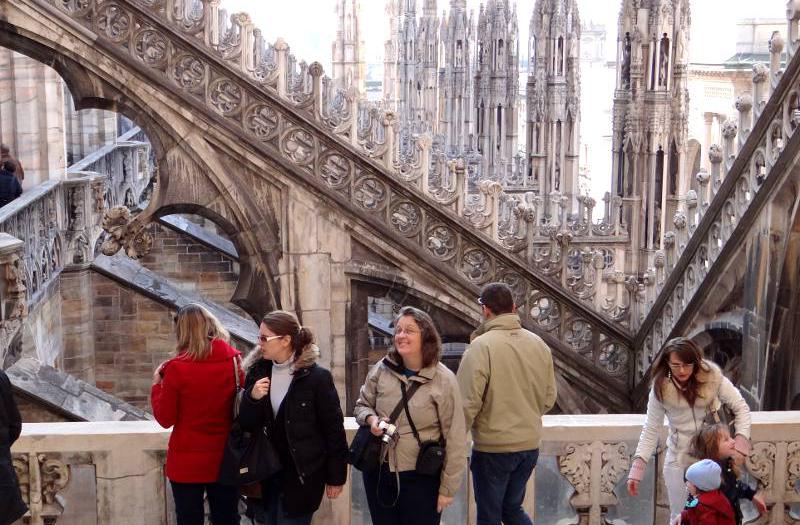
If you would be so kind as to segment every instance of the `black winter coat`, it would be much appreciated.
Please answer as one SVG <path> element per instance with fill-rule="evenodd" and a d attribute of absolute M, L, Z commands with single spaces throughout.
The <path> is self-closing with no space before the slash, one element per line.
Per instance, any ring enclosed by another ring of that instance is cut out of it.
<path fill-rule="evenodd" d="M 22 188 L 18 178 L 12 173 L 5 170 L 0 170 L 0 207 L 4 206 L 20 196 L 22 193 Z"/>
<path fill-rule="evenodd" d="M 269 395 L 255 402 L 250 395 L 254 383 L 264 377 L 271 377 L 272 361 L 262 359 L 254 364 L 248 371 L 245 383 L 245 389 L 239 415 L 239 422 L 244 430 L 254 431 L 266 424 L 271 431 L 270 435 L 281 459 L 283 469 L 281 473 L 282 505 L 288 517 L 294 517 L 311 513 L 318 509 L 324 492 L 325 485 L 338 486 L 345 484 L 347 477 L 347 455 L 348 449 L 339 398 L 329 371 L 315 364 L 296 371 L 277 415 L 273 414 Z"/>
<path fill-rule="evenodd" d="M 0 525 L 9 525 L 18 519 L 27 512 L 27 508 L 22 499 L 11 457 L 10 447 L 18 438 L 21 432 L 21 417 L 12 395 L 12 389 L 10 381 L 5 373 L 0 369 L 0 496 Z"/>
<path fill-rule="evenodd" d="M 736 476 L 733 466 L 734 459 L 730 458 L 719 462 L 722 472 L 722 477 L 720 489 L 729 501 L 734 509 L 736 525 L 741 525 L 743 522 L 743 515 L 739 503 L 739 499 L 745 499 L 752 500 L 756 491 L 744 482 L 739 480 Z"/>

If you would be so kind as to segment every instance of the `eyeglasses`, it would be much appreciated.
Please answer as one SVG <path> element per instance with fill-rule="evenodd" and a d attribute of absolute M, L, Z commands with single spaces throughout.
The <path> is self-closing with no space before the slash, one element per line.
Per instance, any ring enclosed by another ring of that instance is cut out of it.
<path fill-rule="evenodd" d="M 395 336 L 403 334 L 409 335 L 410 336 L 414 334 L 420 333 L 420 331 L 412 329 L 407 329 L 399 328 L 395 330 L 394 334 Z"/>
<path fill-rule="evenodd" d="M 678 371 L 686 369 L 689 370 L 693 369 L 694 365 L 694 363 L 668 363 L 669 368 L 674 371 Z"/>
<path fill-rule="evenodd" d="M 267 336 L 259 334 L 258 339 L 261 343 L 266 343 L 272 340 L 280 338 L 285 337 L 284 335 L 277 335 Z"/>

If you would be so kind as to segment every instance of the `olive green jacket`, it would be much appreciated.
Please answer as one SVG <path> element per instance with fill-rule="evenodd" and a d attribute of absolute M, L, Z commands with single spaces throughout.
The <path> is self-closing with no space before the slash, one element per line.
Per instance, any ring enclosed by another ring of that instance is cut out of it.
<path fill-rule="evenodd" d="M 473 449 L 483 452 L 515 452 L 537 449 L 541 441 L 542 416 L 552 408 L 556 400 L 556 385 L 553 362 L 550 349 L 538 336 L 521 327 L 519 316 L 514 313 L 500 315 L 486 321 L 472 334 L 472 340 L 462 359 L 457 376 L 465 412 L 466 428 L 472 432 Z"/>

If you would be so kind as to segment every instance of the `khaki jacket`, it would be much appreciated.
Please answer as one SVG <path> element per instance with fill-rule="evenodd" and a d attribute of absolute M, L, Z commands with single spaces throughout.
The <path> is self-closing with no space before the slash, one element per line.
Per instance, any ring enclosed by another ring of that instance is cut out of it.
<path fill-rule="evenodd" d="M 388 417 L 401 399 L 400 381 L 408 385 L 415 381 L 423 383 L 408 403 L 411 415 L 422 441 L 439 439 L 442 429 L 446 443 L 446 456 L 441 478 L 439 493 L 451 497 L 455 495 L 461 484 L 466 464 L 466 432 L 462 415 L 463 411 L 458 385 L 454 373 L 441 363 L 422 369 L 418 375 L 408 378 L 389 369 L 381 360 L 372 367 L 361 390 L 354 409 L 354 415 L 359 425 L 366 425 L 368 416 Z M 398 426 L 399 438 L 394 449 L 388 453 L 390 470 L 395 471 L 415 471 L 419 447 L 403 410 L 394 423 Z"/>
<path fill-rule="evenodd" d="M 538 336 L 522 328 L 518 314 L 510 313 L 497 316 L 481 325 L 472 335 L 472 341 L 462 357 L 457 376 L 463 400 L 466 425 L 472 433 L 474 450 L 491 453 L 514 452 L 538 449 L 541 438 L 542 416 L 552 408 L 556 400 L 556 386 L 553 363 L 550 349 Z"/>

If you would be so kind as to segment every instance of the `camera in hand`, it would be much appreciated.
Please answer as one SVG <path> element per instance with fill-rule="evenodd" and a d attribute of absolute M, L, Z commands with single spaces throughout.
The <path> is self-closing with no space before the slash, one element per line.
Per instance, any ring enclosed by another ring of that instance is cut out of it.
<path fill-rule="evenodd" d="M 387 444 L 391 444 L 392 440 L 396 438 L 397 430 L 396 425 L 389 423 L 385 421 L 380 421 L 377 427 L 383 431 L 383 435 L 381 438 L 382 441 Z"/>

